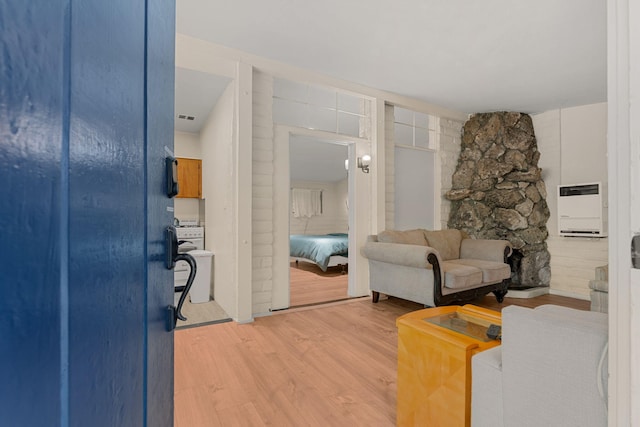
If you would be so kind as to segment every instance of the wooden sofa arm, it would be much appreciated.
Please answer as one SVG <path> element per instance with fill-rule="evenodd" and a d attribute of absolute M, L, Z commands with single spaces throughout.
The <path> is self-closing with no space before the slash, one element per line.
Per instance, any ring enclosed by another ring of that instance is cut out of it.
<path fill-rule="evenodd" d="M 393 243 L 367 242 L 361 249 L 362 256 L 372 260 L 411 267 L 431 269 L 431 264 L 427 259 L 430 254 L 439 258 L 437 251 L 433 248 L 427 246 Z"/>

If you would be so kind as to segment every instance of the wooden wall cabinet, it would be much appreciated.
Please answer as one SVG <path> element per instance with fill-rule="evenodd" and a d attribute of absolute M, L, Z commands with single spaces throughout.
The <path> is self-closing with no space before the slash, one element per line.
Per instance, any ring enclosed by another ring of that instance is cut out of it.
<path fill-rule="evenodd" d="M 179 192 L 176 198 L 202 198 L 202 161 L 199 159 L 181 158 L 177 158 L 178 162 L 178 174 Z"/>

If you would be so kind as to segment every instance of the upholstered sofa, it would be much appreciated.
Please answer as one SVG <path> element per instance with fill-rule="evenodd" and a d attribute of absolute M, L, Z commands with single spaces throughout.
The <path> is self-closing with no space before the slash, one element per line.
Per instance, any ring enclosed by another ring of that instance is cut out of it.
<path fill-rule="evenodd" d="M 607 358 L 608 329 L 607 314 L 590 311 L 583 311 L 547 304 L 533 309 L 516 306 L 505 307 L 502 311 L 502 345 L 472 356 L 471 427 L 524 427 L 559 426 L 601 427 L 607 425 Z"/>
<path fill-rule="evenodd" d="M 433 231 L 421 229 L 404 231 L 387 230 L 369 237 L 361 252 L 368 260 L 373 303 L 378 302 L 380 293 L 424 304 L 426 306 L 437 306 L 464 303 L 493 292 L 500 303 L 503 299 L 510 283 L 511 272 L 507 260 L 512 251 L 510 242 L 503 240 L 470 239 L 466 233 L 454 229 Z"/>

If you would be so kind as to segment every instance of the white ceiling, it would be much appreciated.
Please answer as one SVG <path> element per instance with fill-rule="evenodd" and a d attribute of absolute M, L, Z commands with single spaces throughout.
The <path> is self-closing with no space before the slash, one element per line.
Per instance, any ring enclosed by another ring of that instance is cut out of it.
<path fill-rule="evenodd" d="M 299 181 L 297 180 L 324 182 L 335 182 L 340 181 L 346 178 L 347 174 L 344 161 L 348 158 L 348 149 L 346 145 L 305 136 L 293 135 L 290 138 L 290 177 L 291 181 Z"/>
<path fill-rule="evenodd" d="M 181 0 L 177 3 L 177 32 L 345 80 L 392 92 L 465 113 L 506 110 L 534 113 L 560 108 L 606 101 L 606 0 L 485 0 L 481 2 L 465 0 L 315 0 L 237 0 L 222 2 L 207 0 Z M 199 133 L 201 124 L 230 81 L 225 78 L 179 68 L 176 72 L 176 113 L 196 116 L 194 121 L 176 120 L 176 130 Z M 343 167 L 348 150 L 343 146 L 299 138 L 291 141 L 292 180 L 328 181 L 347 177 Z"/>
<path fill-rule="evenodd" d="M 282 0 L 237 0 L 222 2 L 207 0 L 179 0 L 177 4 L 177 32 L 335 77 L 419 99 L 434 104 L 467 113 L 503 110 L 533 113 L 559 108 L 606 101 L 606 0 L 485 0 L 481 2 L 465 0 L 324 0 L 320 1 Z"/>
<path fill-rule="evenodd" d="M 231 81 L 229 78 L 177 67 L 175 71 L 175 130 L 184 132 L 199 133 L 203 124 L 206 120 L 217 101 Z M 178 118 L 179 115 L 183 115 L 193 117 L 193 120 L 182 119 Z"/>

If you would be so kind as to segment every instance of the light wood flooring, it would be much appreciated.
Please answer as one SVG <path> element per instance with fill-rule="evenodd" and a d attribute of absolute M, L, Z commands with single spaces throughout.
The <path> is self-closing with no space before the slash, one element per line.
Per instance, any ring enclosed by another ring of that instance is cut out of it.
<path fill-rule="evenodd" d="M 294 307 L 331 301 L 341 300 L 348 298 L 347 287 L 348 289 L 348 274 L 344 274 L 341 266 L 329 267 L 325 273 L 315 264 L 300 261 L 296 266 L 296 262 L 291 262 L 290 267 L 290 306 Z"/>
<path fill-rule="evenodd" d="M 392 297 L 374 304 L 367 298 L 282 312 L 276 315 L 258 318 L 251 324 L 225 323 L 175 331 L 175 427 L 222 426 L 395 426 L 397 336 L 395 321 L 398 316 L 424 307 Z M 531 299 L 506 299 L 502 306 L 513 304 L 532 306 L 549 303 L 587 309 L 590 302 L 556 296 L 546 295 Z M 474 303 L 495 310 L 494 299 L 489 296 Z"/>

